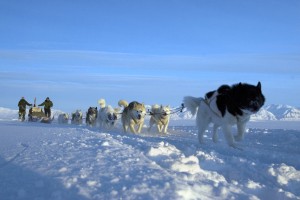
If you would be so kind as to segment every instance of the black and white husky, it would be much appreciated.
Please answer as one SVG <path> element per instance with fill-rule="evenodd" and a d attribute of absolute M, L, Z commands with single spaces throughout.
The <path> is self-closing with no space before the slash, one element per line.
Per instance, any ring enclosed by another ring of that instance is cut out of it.
<path fill-rule="evenodd" d="M 188 96 L 184 98 L 184 103 L 187 110 L 190 110 L 193 115 L 197 113 L 196 124 L 198 128 L 198 138 L 200 143 L 203 143 L 203 135 L 209 124 L 212 123 L 214 124 L 213 133 L 213 141 L 217 143 L 217 131 L 218 127 L 221 127 L 225 135 L 225 137 L 229 146 L 235 147 L 234 140 L 239 141 L 243 139 L 245 130 L 246 123 L 249 121 L 251 114 L 258 112 L 260 108 L 264 105 L 265 98 L 261 90 L 261 84 L 262 83 L 258 82 L 257 86 L 252 85 L 244 83 L 235 84 L 231 86 L 225 85 L 220 86 L 217 90 L 206 93 L 205 99 Z M 237 134 L 234 138 L 231 132 L 232 126 L 236 124 L 237 126 Z"/>

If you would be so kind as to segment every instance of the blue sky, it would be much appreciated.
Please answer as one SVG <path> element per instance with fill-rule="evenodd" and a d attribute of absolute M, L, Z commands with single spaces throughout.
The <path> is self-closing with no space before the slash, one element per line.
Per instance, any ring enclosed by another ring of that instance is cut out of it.
<path fill-rule="evenodd" d="M 184 96 L 203 96 L 207 91 L 214 90 L 222 84 L 233 84 L 239 82 L 254 84 L 261 80 L 264 93 L 267 99 L 266 104 L 287 104 L 300 107 L 300 0 L 244 0 L 190 0 L 186 1 L 172 0 L 133 0 L 87 1 L 79 0 L 51 1 L 29 0 L 25 1 L 11 0 L 0 1 L 0 86 L 2 93 L 0 100 L 0 107 L 15 108 L 20 97 L 24 96 L 32 103 L 35 96 L 40 103 L 48 96 L 54 101 L 54 108 L 70 112 L 76 109 L 86 110 L 90 106 L 97 106 L 98 98 L 105 98 L 108 104 L 116 106 L 119 99 L 130 101 L 136 100 L 148 104 L 169 104 L 173 106 L 180 105 Z"/>

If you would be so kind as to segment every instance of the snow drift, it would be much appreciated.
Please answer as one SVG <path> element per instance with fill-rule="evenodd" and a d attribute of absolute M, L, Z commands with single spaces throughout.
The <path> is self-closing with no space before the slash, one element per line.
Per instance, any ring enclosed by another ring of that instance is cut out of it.
<path fill-rule="evenodd" d="M 168 135 L 160 135 L 155 132 L 147 133 L 145 127 L 142 134 L 136 135 L 122 133 L 120 127 L 110 131 L 102 131 L 97 128 L 89 128 L 84 125 L 80 126 L 72 125 L 47 124 L 15 121 L 1 119 L 0 124 L 0 197 L 5 200 L 24 199 L 78 200 L 85 199 L 227 199 L 300 199 L 300 162 L 298 158 L 300 154 L 300 131 L 287 129 L 266 129 L 248 128 L 244 141 L 239 143 L 242 151 L 228 147 L 221 133 L 219 143 L 214 144 L 211 139 L 211 129 L 206 132 L 206 144 L 200 145 L 197 139 L 197 129 L 193 126 L 170 126 Z"/>

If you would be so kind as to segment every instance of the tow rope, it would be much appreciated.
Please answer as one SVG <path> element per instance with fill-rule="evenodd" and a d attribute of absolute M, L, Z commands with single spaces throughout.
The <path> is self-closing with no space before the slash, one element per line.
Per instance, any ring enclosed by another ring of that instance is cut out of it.
<path fill-rule="evenodd" d="M 148 115 L 161 115 L 159 114 L 169 115 L 181 112 L 183 112 L 184 107 L 185 108 L 183 103 L 182 102 L 181 106 L 170 110 L 171 112 L 169 114 L 165 113 L 160 112 L 162 113 L 152 113 L 148 108 Z"/>

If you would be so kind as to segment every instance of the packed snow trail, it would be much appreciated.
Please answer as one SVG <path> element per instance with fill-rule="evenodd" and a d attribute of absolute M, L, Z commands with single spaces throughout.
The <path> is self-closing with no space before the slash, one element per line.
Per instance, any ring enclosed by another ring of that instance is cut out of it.
<path fill-rule="evenodd" d="M 298 158 L 300 154 L 300 131 L 267 129 L 248 129 L 244 141 L 238 144 L 244 151 L 238 150 L 228 147 L 220 132 L 220 143 L 214 144 L 211 139 L 211 129 L 207 133 L 204 145 L 198 144 L 196 127 L 176 126 L 170 127 L 168 135 L 161 135 L 151 132 L 138 135 L 122 133 L 119 128 L 111 131 L 100 131 L 96 128 L 88 128 L 84 126 L 32 123 L 8 122 L 0 121 L 0 199 L 127 199 L 288 199 L 300 199 L 300 162 Z"/>

